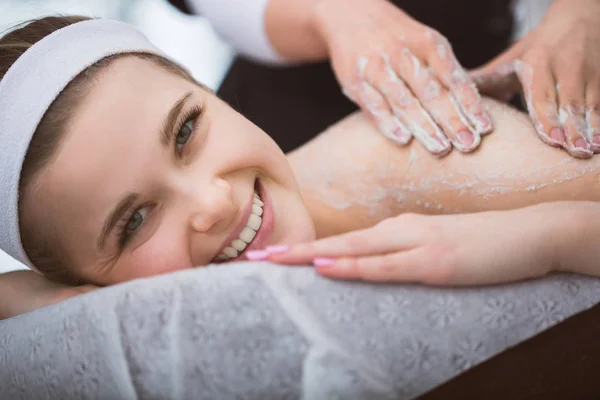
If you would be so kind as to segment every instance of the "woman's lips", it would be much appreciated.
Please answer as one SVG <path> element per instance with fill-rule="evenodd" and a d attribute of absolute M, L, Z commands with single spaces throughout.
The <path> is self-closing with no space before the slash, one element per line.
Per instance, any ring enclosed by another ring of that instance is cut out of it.
<path fill-rule="evenodd" d="M 247 260 L 245 255 L 246 251 L 263 248 L 268 244 L 268 240 L 273 230 L 274 224 L 274 216 L 272 203 L 268 193 L 258 178 L 255 183 L 255 187 L 261 199 L 264 204 L 262 208 L 263 211 L 261 216 L 262 220 L 259 228 L 256 232 L 254 239 L 246 247 L 241 254 L 234 258 L 229 259 L 223 262 L 229 262 Z M 238 238 L 241 232 L 246 226 L 251 213 L 254 196 L 254 191 L 253 189 L 248 205 L 244 211 L 241 220 L 216 253 L 218 256 L 222 252 L 224 248 L 229 246 L 233 240 Z"/>
<path fill-rule="evenodd" d="M 236 227 L 225 240 L 216 253 L 215 257 L 213 258 L 213 262 L 218 255 L 222 252 L 224 248 L 230 246 L 231 242 L 239 237 L 240 233 L 246 226 L 252 210 L 253 201 L 254 197 L 254 189 L 251 193 L 249 201 L 243 213 L 241 218 Z"/>

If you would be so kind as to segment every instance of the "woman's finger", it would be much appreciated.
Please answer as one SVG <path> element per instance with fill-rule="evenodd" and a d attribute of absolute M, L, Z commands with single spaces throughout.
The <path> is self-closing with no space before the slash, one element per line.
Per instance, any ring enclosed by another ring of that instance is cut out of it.
<path fill-rule="evenodd" d="M 309 263 L 319 257 L 329 257 L 333 258 L 344 257 L 352 257 L 383 254 L 396 251 L 409 249 L 418 245 L 420 238 L 418 228 L 412 229 L 400 220 L 396 219 L 390 219 L 371 228 L 330 237 L 310 242 L 275 248 L 268 248 L 256 257 L 251 253 L 246 255 L 251 259 L 267 258 L 271 261 L 284 264 L 294 264 Z"/>
<path fill-rule="evenodd" d="M 395 115 L 417 140 L 430 152 L 436 155 L 446 155 L 451 149 L 451 144 L 445 135 L 424 109 L 407 86 L 396 74 L 389 62 L 389 59 L 386 54 L 382 54 L 376 59 L 374 59 L 365 72 L 365 79 L 383 95 Z"/>
<path fill-rule="evenodd" d="M 377 282 L 407 282 L 433 284 L 450 284 L 452 270 L 450 267 L 452 263 L 449 257 L 444 258 L 435 253 L 433 249 L 425 247 L 418 247 L 404 251 L 397 251 L 386 254 L 359 257 L 323 258 L 314 260 L 315 266 L 320 274 L 335 279 L 357 280 Z"/>
<path fill-rule="evenodd" d="M 585 111 L 585 92 L 583 64 L 576 59 L 565 60 L 561 57 L 554 60 L 554 72 L 557 78 L 557 88 L 559 112 L 558 116 L 565 132 L 566 142 L 566 149 L 571 155 L 581 158 L 588 158 L 594 155 L 587 137 L 587 125 Z"/>
<path fill-rule="evenodd" d="M 444 85 L 449 88 L 451 93 L 456 100 L 462 111 L 478 134 L 483 134 L 490 133 L 493 129 L 492 119 L 484 108 L 481 97 L 474 83 L 463 68 L 459 63 L 454 54 L 451 46 L 445 37 L 433 30 L 426 30 L 427 57 L 427 61 L 430 67 L 436 74 Z"/>
<path fill-rule="evenodd" d="M 529 114 L 537 133 L 542 140 L 550 145 L 563 147 L 566 146 L 566 142 L 564 130 L 558 118 L 558 108 L 555 88 L 556 84 L 552 73 L 543 57 L 536 66 L 534 74 L 534 68 L 528 62 L 519 60 L 515 64 L 515 69 L 522 84 L 525 98 Z M 537 62 L 532 58 L 533 62 Z"/>
<path fill-rule="evenodd" d="M 396 72 L 406 83 L 419 100 L 421 104 L 433 118 L 436 123 L 442 128 L 446 135 L 457 149 L 463 152 L 473 151 L 480 144 L 480 134 L 471 127 L 467 117 L 463 114 L 457 101 L 440 82 L 437 78 L 406 46 L 393 52 L 390 59 L 392 66 Z"/>

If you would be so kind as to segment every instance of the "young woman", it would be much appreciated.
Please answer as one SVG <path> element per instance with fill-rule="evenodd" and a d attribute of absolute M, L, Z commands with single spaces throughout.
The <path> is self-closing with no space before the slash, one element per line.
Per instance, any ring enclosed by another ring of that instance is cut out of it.
<path fill-rule="evenodd" d="M 598 205 L 590 201 L 600 199 L 600 160 L 578 160 L 540 142 L 526 116 L 491 100 L 485 102 L 497 128 L 477 152 L 467 156 L 456 152 L 440 160 L 419 146 L 400 148 L 381 137 L 361 113 L 348 117 L 287 158 L 268 136 L 196 82 L 180 67 L 157 55 L 125 53 L 105 58 L 74 78 L 47 109 L 32 138 L 20 174 L 19 218 L 20 238 L 30 263 L 44 275 L 58 282 L 106 285 L 211 263 L 269 257 L 284 262 L 296 262 L 304 258 L 298 250 L 279 247 L 375 226 L 371 238 L 384 236 L 407 239 L 404 249 L 417 245 L 403 231 L 405 225 L 418 237 L 442 237 L 443 223 L 392 218 L 410 212 L 436 214 L 515 209 L 548 202 L 563 201 L 513 211 L 504 211 L 512 224 L 489 232 L 490 220 L 466 232 L 463 220 L 444 219 L 450 227 L 469 233 L 464 239 L 479 244 L 474 238 L 484 238 L 491 249 L 501 248 L 505 254 L 527 254 L 502 281 L 523 277 L 521 272 L 535 256 L 566 268 L 584 266 L 580 263 L 568 264 L 566 260 L 580 261 L 581 243 L 573 243 L 574 232 L 582 232 L 582 220 L 598 231 Z M 57 299 L 38 298 L 30 291 L 45 287 L 43 278 L 16 272 L 0 278 L 5 310 L 25 299 L 34 307 Z M 54 18 L 34 22 L 12 33 L 33 43 L 57 29 L 81 20 L 76 18 Z M 0 78 L 28 46 L 7 36 L 1 40 Z M 312 247 L 303 254 L 344 255 L 342 251 Z M 435 278 L 421 280 L 438 283 L 452 282 L 446 269 Z M 330 260 L 316 260 L 322 271 L 335 271 Z M 435 251 L 436 262 L 452 258 L 452 252 Z M 368 231 L 359 241 L 351 239 L 357 249 L 369 241 Z M 376 250 L 387 254 L 398 248 L 377 239 L 388 248 Z M 569 242 L 572 253 L 554 251 Z M 587 244 L 596 240 L 585 233 Z M 268 254 L 255 253 L 268 246 Z"/>

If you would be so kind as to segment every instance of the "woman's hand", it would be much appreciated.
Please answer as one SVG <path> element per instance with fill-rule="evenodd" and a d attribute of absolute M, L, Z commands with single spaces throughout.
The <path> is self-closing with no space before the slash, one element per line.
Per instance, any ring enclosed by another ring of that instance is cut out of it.
<path fill-rule="evenodd" d="M 384 135 L 395 143 L 407 144 L 413 136 L 432 153 L 442 155 L 451 150 L 451 144 L 461 151 L 468 152 L 473 150 L 480 144 L 480 135 L 490 132 L 493 128 L 491 119 L 482 104 L 478 91 L 471 79 L 457 61 L 448 42 L 443 36 L 413 19 L 386 0 L 319 0 L 313 8 L 314 25 L 326 43 L 333 68 L 345 94 L 361 107 Z"/>
<path fill-rule="evenodd" d="M 8 318 L 35 310 L 35 309 L 54 304 L 75 296 L 88 292 L 97 288 L 91 285 L 75 286 L 68 286 L 51 281 L 39 274 L 32 271 L 15 271 L 0 275 L 0 320 Z"/>
<path fill-rule="evenodd" d="M 560 203 L 548 203 L 516 210 L 457 215 L 430 216 L 415 214 L 407 214 L 385 220 L 371 228 L 289 247 L 277 246 L 263 252 L 264 257 L 273 262 L 285 264 L 300 264 L 313 263 L 319 273 L 330 278 L 388 282 L 414 282 L 437 285 L 461 285 L 499 283 L 539 277 L 559 268 L 589 273 L 585 263 L 596 266 L 596 273 L 600 274 L 592 251 L 582 251 L 596 238 L 586 239 L 589 233 L 580 228 L 582 221 L 589 220 L 592 215 L 599 216 L 598 205 L 592 205 L 595 214 L 590 214 L 590 206 L 583 202 Z M 583 218 L 577 218 L 579 210 L 586 211 Z M 570 259 L 577 268 L 571 268 Z"/>
<path fill-rule="evenodd" d="M 549 144 L 562 147 L 575 157 L 587 158 L 600 151 L 600 0 L 555 0 L 549 9 L 541 24 L 513 46 L 490 63 L 471 73 L 482 92 L 505 99 L 520 91 L 522 86 L 530 116 L 540 137 Z"/>

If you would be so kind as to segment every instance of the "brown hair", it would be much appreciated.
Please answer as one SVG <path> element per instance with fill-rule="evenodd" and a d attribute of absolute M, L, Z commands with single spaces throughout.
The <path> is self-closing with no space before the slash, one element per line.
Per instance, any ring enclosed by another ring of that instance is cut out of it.
<path fill-rule="evenodd" d="M 70 116 L 89 90 L 91 79 L 115 59 L 125 56 L 133 56 L 149 60 L 195 83 L 197 83 L 185 69 L 165 58 L 152 54 L 130 53 L 107 57 L 88 68 L 71 81 L 46 111 L 34 134 L 26 155 L 22 168 L 19 191 L 20 195 L 19 214 L 21 238 L 26 253 L 35 267 L 51 279 L 67 283 L 80 283 L 75 272 L 69 267 L 70 262 L 55 230 L 48 221 L 34 221 L 33 214 L 24 212 L 20 202 L 28 190 L 35 190 L 34 181 L 37 175 L 50 161 L 59 147 Z M 81 16 L 51 16 L 31 21 L 16 27 L 0 39 L 0 81 L 12 65 L 26 50 L 51 33 L 66 26 L 89 19 Z"/>

